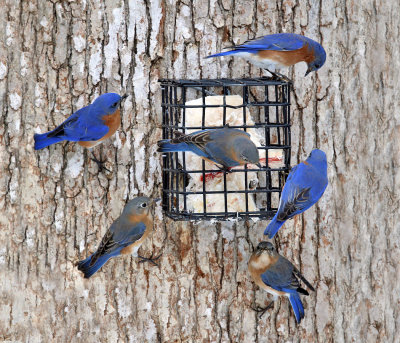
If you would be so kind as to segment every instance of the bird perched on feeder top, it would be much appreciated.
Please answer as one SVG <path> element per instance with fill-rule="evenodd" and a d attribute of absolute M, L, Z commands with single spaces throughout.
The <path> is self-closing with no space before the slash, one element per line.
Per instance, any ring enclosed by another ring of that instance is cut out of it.
<path fill-rule="evenodd" d="M 250 140 L 250 135 L 244 131 L 227 127 L 217 129 L 211 129 L 198 131 L 185 135 L 181 133 L 174 139 L 162 140 L 158 142 L 158 152 L 167 152 L 190 151 L 208 161 L 222 165 L 224 171 L 228 171 L 230 167 L 235 167 L 249 163 L 254 164 L 261 168 L 259 161 L 259 155 L 258 150 L 254 143 Z"/>
<path fill-rule="evenodd" d="M 128 95 L 120 96 L 115 93 L 107 93 L 100 96 L 91 104 L 75 112 L 60 125 L 50 132 L 34 135 L 35 144 L 34 146 L 35 150 L 39 150 L 53 144 L 64 140 L 78 142 L 79 145 L 87 148 L 91 148 L 113 135 L 120 125 L 121 118 L 120 115 L 120 103 Z M 94 161 L 99 165 L 100 169 L 102 161 L 97 160 L 92 151 Z"/>
<path fill-rule="evenodd" d="M 104 236 L 96 252 L 84 260 L 80 261 L 77 265 L 79 270 L 83 272 L 85 278 L 89 278 L 96 272 L 111 258 L 121 255 L 131 254 L 135 257 L 138 257 L 142 260 L 139 262 L 149 261 L 156 265 L 155 261 L 161 256 L 146 258 L 136 254 L 139 248 L 145 239 L 149 236 L 153 229 L 153 219 L 152 210 L 154 202 L 160 199 L 153 200 L 147 197 L 137 197 L 127 203 L 122 213 L 113 223 Z"/>
<path fill-rule="evenodd" d="M 238 56 L 246 59 L 258 67 L 265 69 L 271 73 L 281 75 L 269 70 L 277 68 L 288 67 L 300 62 L 306 62 L 308 67 L 305 76 L 306 76 L 312 71 L 316 71 L 324 65 L 326 58 L 326 53 L 323 47 L 315 41 L 302 35 L 290 33 L 279 33 L 264 36 L 247 41 L 240 45 L 239 44 L 228 48 L 232 50 L 207 56 L 207 58 L 232 55 Z"/>
<path fill-rule="evenodd" d="M 318 201 L 323 194 L 328 184 L 327 169 L 327 163 L 326 154 L 322 151 L 318 149 L 314 149 L 305 161 L 292 168 L 288 176 L 282 192 L 278 210 L 271 222 L 264 231 L 264 235 L 268 235 L 269 238 L 273 238 L 274 236 L 286 220 L 292 218 L 296 215 L 304 212 Z"/>
<path fill-rule="evenodd" d="M 271 243 L 263 241 L 259 243 L 256 249 L 253 253 L 249 261 L 248 266 L 249 271 L 254 281 L 258 286 L 274 296 L 284 296 L 288 297 L 296 318 L 298 324 L 304 316 L 304 308 L 300 298 L 299 294 L 310 295 L 307 291 L 300 287 L 299 280 L 303 281 L 310 290 L 315 291 L 311 285 L 291 262 L 279 254 Z M 261 312 L 260 318 L 273 303 L 272 301 L 266 308 L 254 308 L 254 311 Z"/>

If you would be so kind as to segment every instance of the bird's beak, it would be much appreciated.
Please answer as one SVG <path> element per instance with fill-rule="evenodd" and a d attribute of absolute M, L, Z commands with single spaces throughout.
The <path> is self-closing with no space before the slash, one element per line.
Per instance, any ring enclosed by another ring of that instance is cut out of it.
<path fill-rule="evenodd" d="M 260 163 L 256 163 L 256 166 L 261 169 L 262 169 L 262 167 Z"/>
<path fill-rule="evenodd" d="M 121 101 L 127 98 L 128 96 L 129 95 L 125 94 L 121 97 Z"/>
<path fill-rule="evenodd" d="M 305 74 L 306 77 L 312 70 L 310 66 L 308 66 L 308 68 Z"/>

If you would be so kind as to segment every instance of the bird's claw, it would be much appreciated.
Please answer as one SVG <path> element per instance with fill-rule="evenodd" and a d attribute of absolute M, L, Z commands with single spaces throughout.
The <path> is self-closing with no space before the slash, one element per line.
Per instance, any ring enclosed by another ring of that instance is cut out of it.
<path fill-rule="evenodd" d="M 106 160 L 101 160 L 97 159 L 93 152 L 92 151 L 92 156 L 94 156 L 90 159 L 93 161 L 97 164 L 98 168 L 98 171 L 99 173 L 103 171 L 104 170 L 105 170 L 111 173 L 111 171 L 107 168 L 104 166 L 104 162 L 105 164 Z"/>
<path fill-rule="evenodd" d="M 176 130 L 174 130 L 173 133 L 175 136 L 175 138 L 178 138 L 182 136 L 186 136 L 185 135 L 183 132 Z"/>
<path fill-rule="evenodd" d="M 267 70 L 273 77 L 274 78 L 278 80 L 287 82 L 292 83 L 294 82 L 286 76 L 280 73 L 275 71 L 275 72 L 272 71 L 268 69 Z"/>
<path fill-rule="evenodd" d="M 232 170 L 231 169 L 233 168 L 224 166 L 221 167 L 217 165 L 216 166 L 221 172 L 232 173 Z"/>
<path fill-rule="evenodd" d="M 138 255 L 138 259 L 139 257 L 140 259 L 139 263 L 149 262 L 156 266 L 159 266 L 158 263 L 154 262 L 156 261 L 160 258 L 162 254 L 161 254 L 158 256 L 153 258 L 153 252 L 149 258 L 148 258 Z"/>
<path fill-rule="evenodd" d="M 262 308 L 259 306 L 255 307 L 251 306 L 252 310 L 253 310 L 258 313 L 260 313 L 259 315 L 259 319 L 261 319 L 261 318 L 267 310 L 271 308 L 273 304 L 273 302 L 266 306 L 268 307 Z"/>

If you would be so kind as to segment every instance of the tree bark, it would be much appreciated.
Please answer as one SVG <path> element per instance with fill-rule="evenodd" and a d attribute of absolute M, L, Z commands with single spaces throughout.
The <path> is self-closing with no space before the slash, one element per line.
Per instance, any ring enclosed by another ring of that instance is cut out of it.
<path fill-rule="evenodd" d="M 399 340 L 400 229 L 399 218 L 400 115 L 399 90 L 400 3 L 393 1 L 268 1 L 230 0 L 76 1 L 22 1 L 0 0 L 0 106 L 2 111 L 0 130 L 0 340 L 32 342 L 394 342 Z M 297 326 L 287 298 L 276 301 L 273 308 L 259 320 L 249 305 L 269 303 L 271 297 L 253 284 L 247 271 L 247 263 L 253 247 L 260 241 L 267 222 L 209 223 L 175 222 L 163 216 L 160 207 L 156 210 L 155 232 L 139 251 L 144 255 L 163 252 L 159 269 L 129 257 L 114 259 L 91 279 L 84 280 L 74 264 L 94 251 L 106 230 L 121 212 L 126 200 L 138 195 L 159 196 L 161 186 L 161 159 L 155 144 L 161 137 L 161 95 L 158 78 L 204 78 L 260 76 L 263 72 L 239 59 L 203 59 L 206 55 L 220 51 L 225 46 L 275 32 L 296 32 L 321 41 L 327 52 L 327 63 L 316 73 L 304 78 L 305 65 L 296 65 L 288 75 L 294 80 L 292 124 L 293 165 L 303 160 L 314 146 L 327 152 L 329 185 L 318 204 L 285 225 L 274 240 L 279 251 L 296 265 L 317 290 L 309 297 L 301 297 L 307 310 L 303 322 Z M 33 133 L 48 131 L 103 92 L 129 93 L 122 110 L 122 124 L 116 135 L 94 150 L 109 161 L 113 174 L 99 174 L 87 151 L 76 144 L 58 144 L 38 152 L 33 151 Z"/>

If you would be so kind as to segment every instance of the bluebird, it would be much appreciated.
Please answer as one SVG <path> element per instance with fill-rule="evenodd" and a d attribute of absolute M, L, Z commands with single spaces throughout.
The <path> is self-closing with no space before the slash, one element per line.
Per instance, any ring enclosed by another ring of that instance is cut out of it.
<path fill-rule="evenodd" d="M 34 135 L 35 144 L 34 147 L 36 151 L 58 142 L 66 140 L 76 142 L 80 145 L 86 148 L 91 148 L 113 135 L 120 125 L 121 118 L 120 115 L 120 103 L 127 95 L 121 97 L 115 93 L 107 93 L 100 96 L 90 105 L 78 110 L 74 113 L 60 125 L 50 132 Z M 97 160 L 92 151 L 94 161 L 99 165 L 100 169 L 102 161 Z"/>
<path fill-rule="evenodd" d="M 148 261 L 156 265 L 156 261 L 161 255 L 153 259 L 152 256 L 148 259 L 137 254 L 139 248 L 143 242 L 150 234 L 153 228 L 153 217 L 151 212 L 153 203 L 159 199 L 153 200 L 147 197 L 137 197 L 128 202 L 119 218 L 117 218 L 105 234 L 96 252 L 84 260 L 80 261 L 77 265 L 79 270 L 83 272 L 85 278 L 89 278 L 96 272 L 111 258 L 121 255 L 131 254 L 135 257 L 139 257 L 141 260 L 140 262 Z"/>
<path fill-rule="evenodd" d="M 300 287 L 299 279 L 311 290 L 315 291 L 311 285 L 294 265 L 284 257 L 279 254 L 271 243 L 263 241 L 259 243 L 256 249 L 253 253 L 249 261 L 248 266 L 249 271 L 254 281 L 258 286 L 274 296 L 284 296 L 288 297 L 296 318 L 298 324 L 304 316 L 304 308 L 300 298 L 299 293 L 309 295 L 308 291 Z M 261 312 L 260 317 L 273 305 L 272 301 L 265 309 L 257 308 L 253 310 Z"/>
<path fill-rule="evenodd" d="M 221 165 L 223 170 L 228 171 L 228 168 L 243 165 L 249 163 L 255 164 L 260 168 L 258 149 L 251 140 L 249 134 L 241 130 L 225 127 L 218 129 L 211 129 L 198 131 L 185 135 L 181 133 L 175 139 L 162 140 L 158 142 L 158 152 L 168 152 L 189 151 L 198 155 L 207 161 Z"/>
<path fill-rule="evenodd" d="M 277 212 L 272 220 L 265 230 L 263 235 L 268 235 L 269 238 L 273 238 L 285 221 L 305 211 L 317 202 L 323 194 L 328 184 L 327 169 L 327 161 L 325 153 L 318 149 L 314 149 L 305 161 L 292 168 L 288 176 L 281 195 L 279 206 Z"/>
<path fill-rule="evenodd" d="M 311 39 L 301 35 L 290 33 L 279 33 L 264 36 L 247 41 L 243 44 L 230 47 L 232 50 L 208 56 L 207 58 L 220 56 L 235 55 L 246 59 L 255 65 L 266 70 L 272 74 L 282 74 L 271 72 L 269 69 L 288 67 L 300 62 L 306 62 L 308 67 L 305 76 L 306 76 L 312 71 L 316 71 L 324 65 L 326 58 L 326 52 L 320 44 Z"/>

